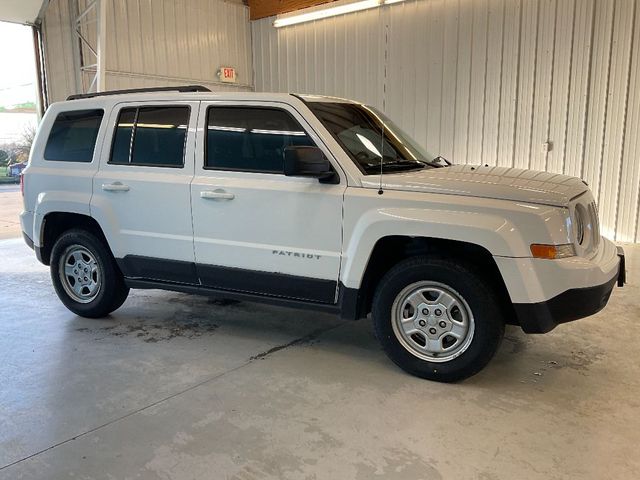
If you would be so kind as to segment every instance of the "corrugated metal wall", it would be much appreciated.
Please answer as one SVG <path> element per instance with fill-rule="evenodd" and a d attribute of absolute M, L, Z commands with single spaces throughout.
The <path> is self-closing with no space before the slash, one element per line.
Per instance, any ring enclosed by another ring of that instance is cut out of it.
<path fill-rule="evenodd" d="M 482 163 L 538 169 L 583 177 L 590 185 L 598 199 L 604 234 L 619 241 L 640 242 L 640 5 L 635 0 L 415 0 L 371 10 L 280 29 L 272 28 L 273 17 L 251 23 L 256 89 L 260 91 L 284 91 L 325 94 L 353 98 L 382 108 L 384 67 L 387 71 L 386 113 L 430 150 L 459 163 Z M 388 32 L 388 59 L 385 65 L 385 36 Z"/>
<path fill-rule="evenodd" d="M 206 85 L 212 90 L 252 90 L 252 67 L 250 29 L 248 8 L 239 1 L 211 0 L 105 0 L 107 4 L 106 89 L 117 89 L 190 84 Z M 72 11 L 79 3 L 81 10 L 88 0 L 52 0 L 47 9 L 43 23 L 43 32 L 49 96 L 50 101 L 62 100 L 72 93 L 77 93 L 90 84 L 92 72 L 88 71 L 80 78 L 76 78 L 73 58 Z M 219 84 L 216 74 L 220 66 L 236 67 L 238 84 Z M 89 22 L 81 31 L 90 41 L 96 38 L 96 22 Z M 94 63 L 94 57 L 85 46 L 83 54 L 88 63 Z M 96 13 L 92 12 L 86 17 L 93 20 Z"/>
<path fill-rule="evenodd" d="M 42 30 L 44 49 L 44 58 L 47 81 L 47 95 L 50 102 L 62 100 L 70 94 L 80 92 L 76 87 L 76 81 L 73 56 L 73 38 L 71 26 L 71 18 L 68 0 L 52 0 L 48 6 L 42 26 Z"/>

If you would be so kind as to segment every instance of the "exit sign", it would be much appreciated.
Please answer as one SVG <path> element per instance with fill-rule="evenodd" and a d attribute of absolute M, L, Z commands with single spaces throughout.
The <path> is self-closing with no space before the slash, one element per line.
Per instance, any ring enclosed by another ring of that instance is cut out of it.
<path fill-rule="evenodd" d="M 236 72 L 234 68 L 230 67 L 221 67 L 218 73 L 218 75 L 220 79 L 220 81 L 228 83 L 236 83 Z"/>

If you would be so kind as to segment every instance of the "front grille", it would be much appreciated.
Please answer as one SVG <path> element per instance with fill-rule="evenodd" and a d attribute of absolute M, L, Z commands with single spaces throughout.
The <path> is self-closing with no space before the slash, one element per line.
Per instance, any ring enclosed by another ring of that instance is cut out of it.
<path fill-rule="evenodd" d="M 590 217 L 590 222 L 592 226 L 593 244 L 594 248 L 597 248 L 600 242 L 600 230 L 598 212 L 596 203 L 597 202 L 593 201 L 589 204 L 588 209 Z"/>

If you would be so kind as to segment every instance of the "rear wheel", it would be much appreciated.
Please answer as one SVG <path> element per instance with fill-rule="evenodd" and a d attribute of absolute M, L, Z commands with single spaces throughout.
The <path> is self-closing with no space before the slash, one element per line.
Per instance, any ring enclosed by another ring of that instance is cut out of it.
<path fill-rule="evenodd" d="M 443 257 L 416 257 L 404 261 L 392 268 L 381 280 L 374 296 L 372 313 L 376 334 L 388 356 L 405 371 L 422 378 L 446 382 L 458 381 L 473 375 L 482 369 L 494 355 L 504 334 L 504 322 L 495 292 L 474 268 Z"/>
<path fill-rule="evenodd" d="M 129 291 L 120 272 L 117 267 L 111 253 L 101 240 L 91 233 L 84 230 L 75 229 L 66 232 L 57 240 L 52 249 L 50 267 L 52 279 L 57 295 L 67 308 L 78 315 L 93 318 L 103 317 L 120 307 L 127 298 Z"/>

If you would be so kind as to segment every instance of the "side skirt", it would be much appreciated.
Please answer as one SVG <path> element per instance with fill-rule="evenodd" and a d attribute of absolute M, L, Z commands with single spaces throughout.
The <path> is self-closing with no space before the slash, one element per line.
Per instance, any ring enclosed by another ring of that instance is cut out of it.
<path fill-rule="evenodd" d="M 361 318 L 355 308 L 355 297 L 358 291 L 340 286 L 340 301 L 336 304 L 329 304 L 303 300 L 240 292 L 195 285 L 183 284 L 153 280 L 125 278 L 125 282 L 128 287 L 134 289 L 159 289 L 192 294 L 260 303 L 292 308 L 317 311 L 335 314 L 346 320 L 356 320 Z"/>
<path fill-rule="evenodd" d="M 347 288 L 340 283 L 338 287 L 338 302 L 334 301 L 336 285 L 333 281 L 266 272 L 259 272 L 233 268 L 202 265 L 186 262 L 128 255 L 123 258 L 115 259 L 125 278 L 125 282 L 130 288 L 141 289 L 161 289 L 186 293 L 221 297 L 338 314 L 345 319 L 360 319 L 361 302 L 358 289 Z"/>
<path fill-rule="evenodd" d="M 329 304 L 335 304 L 336 286 L 336 281 L 268 272 L 256 271 L 235 268 L 196 264 L 196 268 L 201 284 L 209 288 L 242 292 L 263 295 L 288 298 L 305 301 Z"/>

